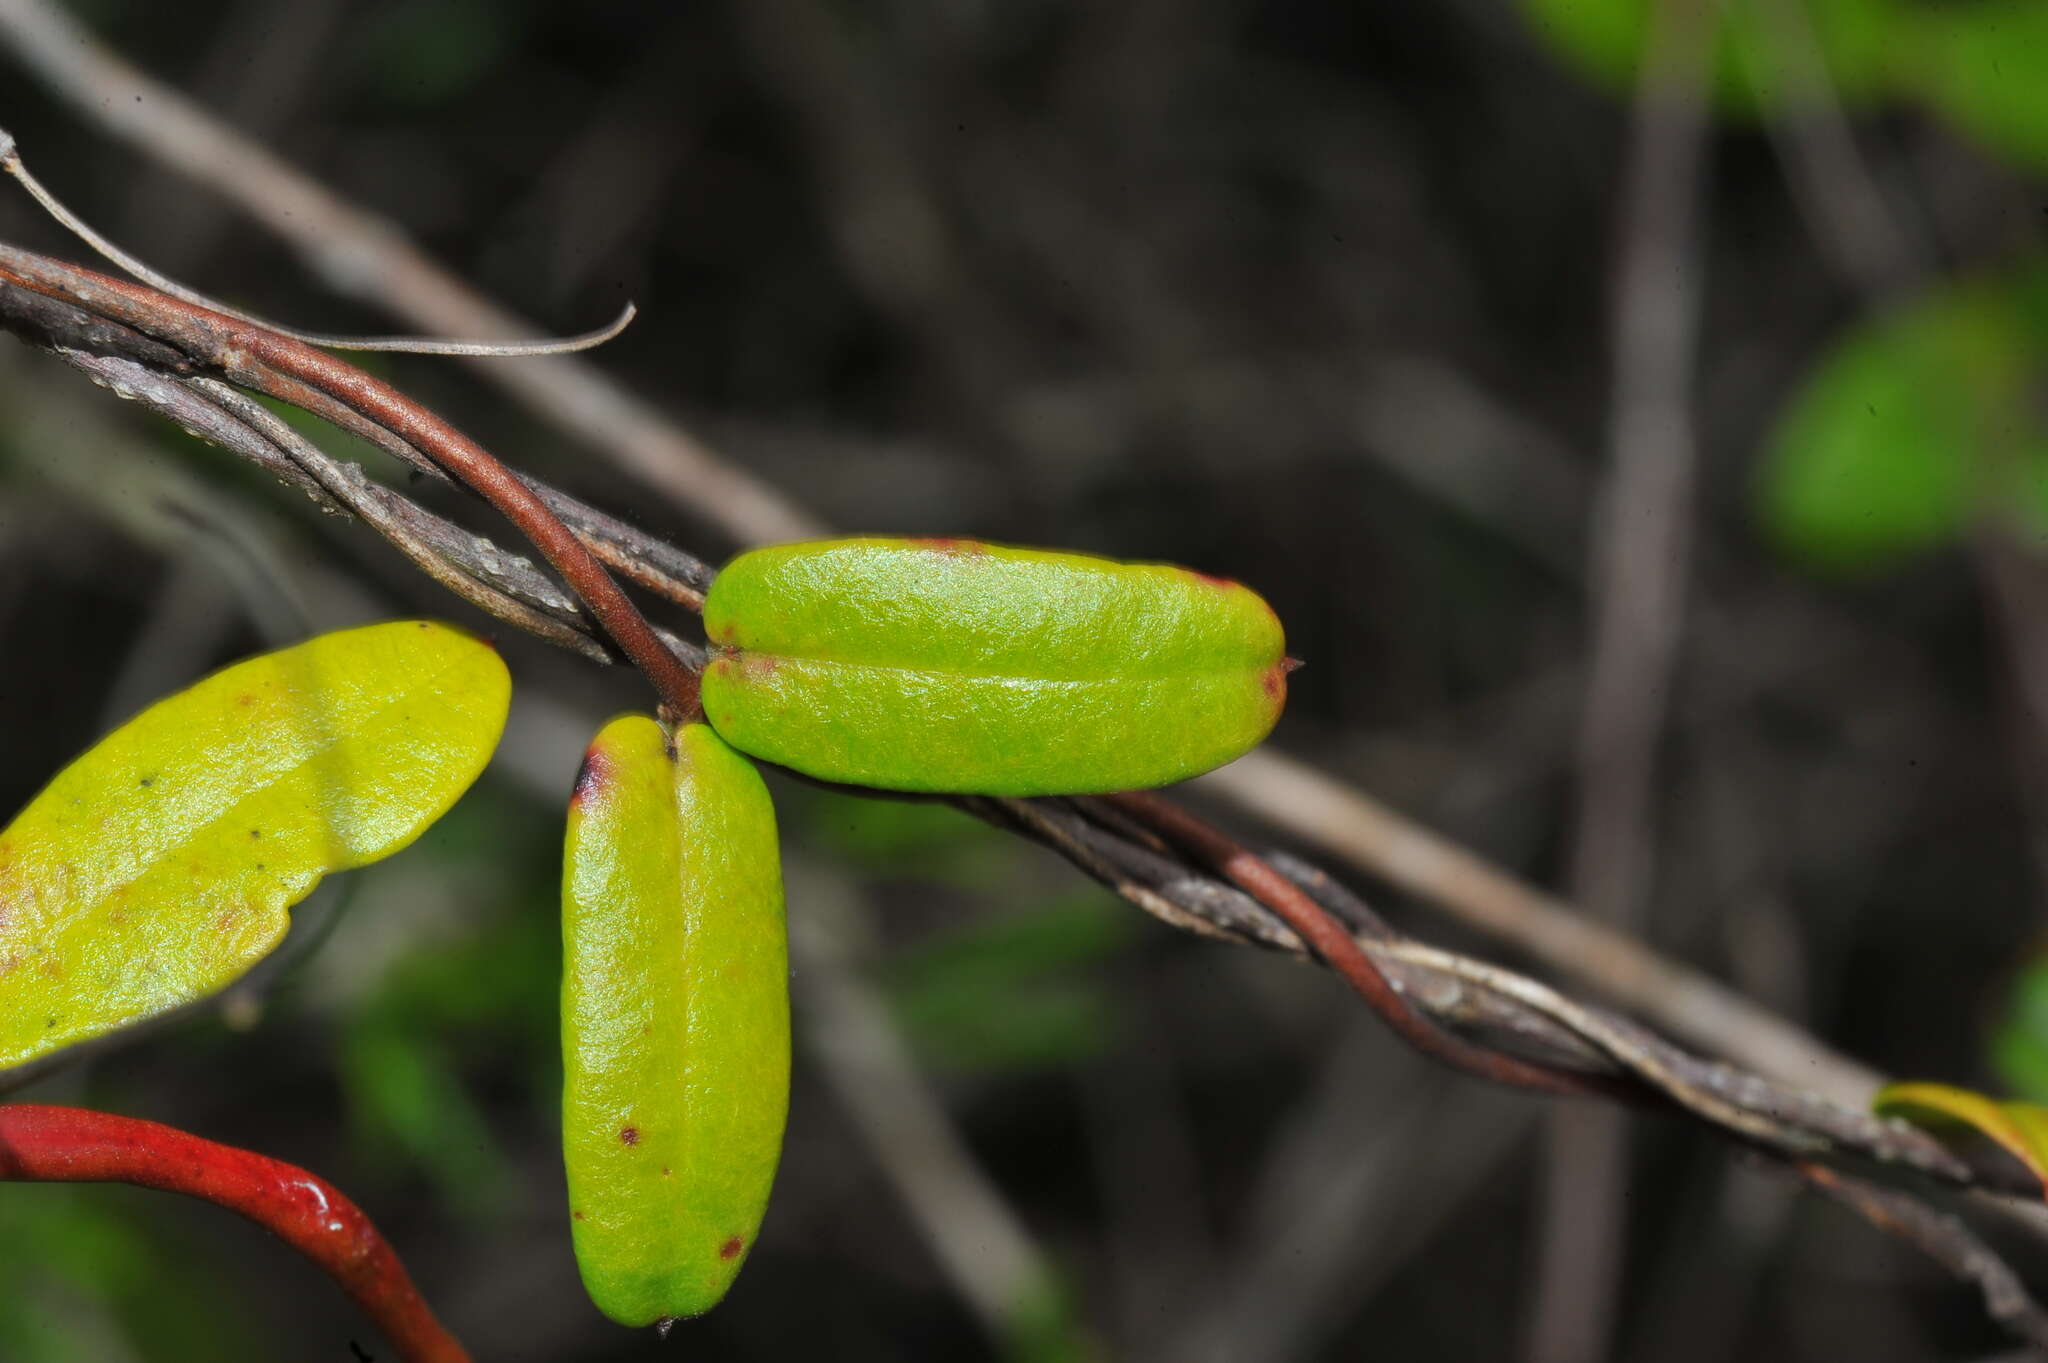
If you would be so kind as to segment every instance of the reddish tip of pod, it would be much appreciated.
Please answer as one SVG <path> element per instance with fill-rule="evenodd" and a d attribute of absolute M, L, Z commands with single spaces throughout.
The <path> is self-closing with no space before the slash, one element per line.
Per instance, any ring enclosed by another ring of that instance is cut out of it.
<path fill-rule="evenodd" d="M 741 1237 L 734 1236 L 725 1241 L 720 1250 L 720 1258 L 728 1260 L 736 1258 L 745 1246 Z"/>
<path fill-rule="evenodd" d="M 602 748 L 593 745 L 585 754 L 574 784 L 570 802 L 571 808 L 580 808 L 602 790 L 611 778 L 611 759 Z"/>
<path fill-rule="evenodd" d="M 923 548 L 927 548 L 940 553 L 962 555 L 981 555 L 986 553 L 986 547 L 982 542 L 956 537 L 910 537 L 904 542 Z"/>

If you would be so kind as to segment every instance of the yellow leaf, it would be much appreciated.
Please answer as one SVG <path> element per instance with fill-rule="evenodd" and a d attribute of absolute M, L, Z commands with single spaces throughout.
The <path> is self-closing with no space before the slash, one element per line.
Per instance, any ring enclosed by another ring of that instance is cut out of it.
<path fill-rule="evenodd" d="M 2048 1191 L 2048 1109 L 2022 1102 L 2001 1102 L 1972 1091 L 1936 1083 L 1908 1082 L 1888 1085 L 1873 1099 L 1873 1112 L 1927 1126 L 1961 1123 L 1977 1130 L 2018 1159 Z"/>
<path fill-rule="evenodd" d="M 509 675 L 491 647 L 448 626 L 405 620 L 333 633 L 232 666 L 141 712 L 64 769 L 0 835 L 0 1069 L 205 997 L 232 982 L 277 944 L 288 926 L 288 908 L 309 894 L 327 872 L 365 865 L 404 847 L 451 806 L 482 770 L 502 730 L 509 699 Z"/>

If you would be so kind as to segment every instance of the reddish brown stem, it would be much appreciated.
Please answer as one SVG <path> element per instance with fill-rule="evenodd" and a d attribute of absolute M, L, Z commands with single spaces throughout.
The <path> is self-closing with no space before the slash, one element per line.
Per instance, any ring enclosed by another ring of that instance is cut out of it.
<path fill-rule="evenodd" d="M 381 1330 L 406 1363 L 470 1363 L 467 1351 L 437 1320 L 415 1288 L 399 1258 L 363 1212 L 333 1185 L 298 1167 L 256 1153 L 211 1142 L 161 1124 L 86 1110 L 34 1104 L 0 1105 L 0 1181 L 117 1182 L 192 1195 L 227 1208 L 273 1232 L 328 1273 Z"/>
<path fill-rule="evenodd" d="M 417 402 L 352 365 L 300 341 L 145 287 L 12 249 L 0 279 L 48 296 L 74 301 L 219 369 L 228 379 L 262 388 L 262 370 L 284 375 L 318 391 L 399 436 L 489 502 L 517 526 L 660 693 L 665 706 L 682 717 L 698 711 L 697 675 L 669 650 L 603 566 L 531 488 L 482 447 Z"/>
<path fill-rule="evenodd" d="M 1564 1096 L 1613 1096 L 1612 1086 L 1598 1079 L 1549 1068 L 1478 1046 L 1441 1028 L 1412 1006 L 1340 922 L 1266 861 L 1211 824 L 1151 792 L 1134 791 L 1103 797 L 1197 856 L 1282 919 L 1320 959 L 1347 981 L 1397 1034 L 1423 1054 L 1473 1074 L 1505 1084 Z"/>

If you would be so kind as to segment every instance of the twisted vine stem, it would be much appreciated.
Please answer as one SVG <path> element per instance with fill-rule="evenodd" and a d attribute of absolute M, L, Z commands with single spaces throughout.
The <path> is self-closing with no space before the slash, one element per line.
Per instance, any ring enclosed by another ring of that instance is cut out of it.
<path fill-rule="evenodd" d="M 621 654 L 650 678 L 672 715 L 693 713 L 701 651 L 653 628 L 606 570 L 607 566 L 676 605 L 696 611 L 713 572 L 698 559 L 508 468 L 426 408 L 342 361 L 257 325 L 0 243 L 0 327 L 60 356 L 101 383 L 365 520 L 440 582 L 508 624 L 597 659 Z M 1470 1073 L 1552 1095 L 1616 1098 L 1690 1116 L 1816 1184 L 1988 1290 L 1995 1279 L 1999 1320 L 2030 1340 L 2048 1345 L 2048 1320 L 1992 1251 L 1960 1221 L 1819 1161 L 1883 1163 L 1948 1186 L 2037 1198 L 2041 1189 L 2014 1167 L 1969 1163 L 1923 1132 L 1682 1050 L 1627 1018 L 1565 998 L 1533 980 L 1399 936 L 1327 874 L 1283 854 L 1261 855 L 1155 794 L 1073 799 L 953 798 L 962 809 L 1045 844 L 1143 910 L 1189 932 L 1311 956 L 1338 972 L 1410 1045 Z M 279 424 L 238 389 L 298 405 L 434 477 L 452 476 L 505 514 L 564 578 L 569 594 L 531 565 L 380 486 Z M 1924 1215 L 1899 1212 L 1900 1197 Z"/>

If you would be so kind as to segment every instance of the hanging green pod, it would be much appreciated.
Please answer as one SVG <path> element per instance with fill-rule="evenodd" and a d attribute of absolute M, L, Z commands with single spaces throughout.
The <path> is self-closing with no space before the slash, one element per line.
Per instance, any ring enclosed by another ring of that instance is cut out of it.
<path fill-rule="evenodd" d="M 898 790 L 1015 795 L 1094 793 L 1162 785 L 1193 776 L 1240 756 L 1267 736 L 1285 703 L 1287 662 L 1281 625 L 1264 600 L 1240 584 L 1180 568 L 957 540 L 861 538 L 793 544 L 748 551 L 725 566 L 706 597 L 703 620 L 714 653 L 702 677 L 706 718 L 734 748 L 821 779 Z"/>
<path fill-rule="evenodd" d="M 684 724 L 671 735 L 649 717 L 628 715 L 608 723 L 589 748 L 569 807 L 563 883 L 563 1136 L 574 1247 L 586 1289 L 598 1308 L 622 1324 L 640 1326 L 702 1313 L 723 1297 L 753 1245 L 779 1159 L 788 1096 L 790 1053 L 787 950 L 775 821 L 766 789 L 755 767 L 703 724 Z"/>
<path fill-rule="evenodd" d="M 509 701 L 509 675 L 494 649 L 452 627 L 424 621 L 398 621 L 339 631 L 235 664 L 155 704 L 113 731 L 62 771 L 0 834 L 0 1069 L 208 996 L 230 984 L 276 945 L 288 927 L 288 911 L 330 872 L 361 866 L 403 848 L 453 804 L 481 772 L 502 732 Z"/>

